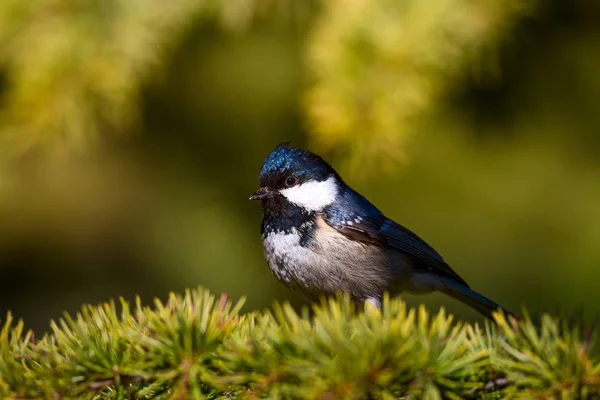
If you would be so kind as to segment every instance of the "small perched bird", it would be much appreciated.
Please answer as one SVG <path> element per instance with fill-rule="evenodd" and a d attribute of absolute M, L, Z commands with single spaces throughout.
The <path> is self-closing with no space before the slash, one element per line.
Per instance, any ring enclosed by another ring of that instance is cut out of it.
<path fill-rule="evenodd" d="M 269 266 L 276 277 L 290 287 L 313 299 L 340 291 L 347 292 L 356 303 L 371 301 L 380 308 L 384 292 L 397 293 L 424 293 L 440 291 L 466 304 L 487 317 L 499 309 L 511 314 L 488 298 L 472 290 L 468 285 L 444 260 L 437 252 L 416 234 L 390 219 L 364 197 L 346 184 L 335 170 L 318 155 L 282 143 L 271 152 L 264 162 L 260 174 L 260 188 L 250 196 L 250 200 L 262 200 L 264 214 L 261 230 L 265 254 Z"/>

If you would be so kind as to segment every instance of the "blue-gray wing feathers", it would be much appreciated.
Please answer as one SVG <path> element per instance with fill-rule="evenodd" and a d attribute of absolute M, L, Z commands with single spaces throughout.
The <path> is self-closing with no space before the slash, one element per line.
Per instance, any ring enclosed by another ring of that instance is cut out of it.
<path fill-rule="evenodd" d="M 344 219 L 328 218 L 326 214 L 324 220 L 341 233 L 352 239 L 403 252 L 414 261 L 415 267 L 448 277 L 467 287 L 467 283 L 452 269 L 436 251 L 415 233 L 381 214 L 361 217 L 348 216 Z"/>

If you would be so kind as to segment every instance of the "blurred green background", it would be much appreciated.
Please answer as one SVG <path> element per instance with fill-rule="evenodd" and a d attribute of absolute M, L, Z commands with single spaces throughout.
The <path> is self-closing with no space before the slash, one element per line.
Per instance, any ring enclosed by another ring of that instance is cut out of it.
<path fill-rule="evenodd" d="M 34 329 L 46 329 L 49 319 L 88 303 L 141 294 L 143 301 L 199 285 L 234 297 L 247 296 L 246 310 L 268 307 L 276 299 L 290 299 L 296 306 L 305 302 L 276 281 L 263 258 L 260 236 L 261 205 L 246 200 L 257 186 L 260 166 L 267 153 L 283 139 L 321 153 L 337 167 L 348 181 L 388 215 L 425 237 L 474 288 L 508 307 L 570 312 L 583 306 L 588 319 L 600 312 L 600 1 L 351 0 L 321 1 L 267 0 L 88 0 L 3 0 L 0 9 L 0 314 L 12 311 Z M 434 310 L 443 305 L 461 317 L 478 318 L 471 310 L 440 295 L 407 298 L 413 304 L 423 301 Z"/>

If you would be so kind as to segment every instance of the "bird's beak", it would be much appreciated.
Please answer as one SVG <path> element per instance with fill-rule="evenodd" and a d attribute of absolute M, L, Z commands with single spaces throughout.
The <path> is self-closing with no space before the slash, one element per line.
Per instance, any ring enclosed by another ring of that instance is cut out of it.
<path fill-rule="evenodd" d="M 269 188 L 267 187 L 262 187 L 259 189 L 249 197 L 249 200 L 261 200 L 273 197 L 276 193 Z"/>

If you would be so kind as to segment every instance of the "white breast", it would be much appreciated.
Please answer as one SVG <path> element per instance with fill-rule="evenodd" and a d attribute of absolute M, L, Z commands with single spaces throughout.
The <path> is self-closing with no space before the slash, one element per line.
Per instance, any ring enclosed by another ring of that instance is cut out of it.
<path fill-rule="evenodd" d="M 264 240 L 264 245 L 265 255 L 268 262 L 269 266 L 278 279 L 282 280 L 288 284 L 294 281 L 302 282 L 306 273 L 305 269 L 307 265 L 316 263 L 318 255 L 311 249 L 300 245 L 301 235 L 295 228 L 290 233 L 278 232 L 269 233 Z"/>
<path fill-rule="evenodd" d="M 377 251 L 370 246 L 359 242 L 350 240 L 326 224 L 321 218 L 317 217 L 315 221 L 315 228 L 314 237 L 305 245 L 301 244 L 302 235 L 293 228 L 289 233 L 277 232 L 270 233 L 264 237 L 265 256 L 272 271 L 277 277 L 291 287 L 315 293 L 334 293 L 338 290 L 350 292 L 354 297 L 365 299 L 373 295 L 382 293 L 389 281 L 396 272 L 390 263 L 396 264 L 399 260 L 393 260 Z"/>

